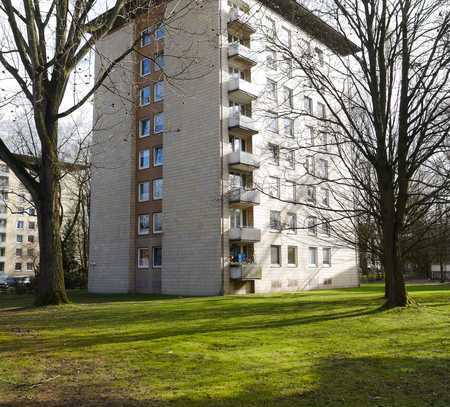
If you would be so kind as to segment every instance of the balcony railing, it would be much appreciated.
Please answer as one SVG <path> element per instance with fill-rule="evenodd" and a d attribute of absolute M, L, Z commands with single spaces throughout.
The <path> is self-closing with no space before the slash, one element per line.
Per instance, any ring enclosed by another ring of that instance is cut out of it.
<path fill-rule="evenodd" d="M 261 241 L 261 230 L 253 227 L 238 227 L 234 228 L 231 228 L 229 232 L 229 238 L 231 241 L 252 242 L 257 242 Z"/>
<path fill-rule="evenodd" d="M 256 33 L 256 29 L 249 19 L 250 15 L 241 10 L 237 8 L 232 8 L 229 13 L 228 24 L 229 27 L 239 30 L 242 30 L 250 34 Z"/>
<path fill-rule="evenodd" d="M 237 188 L 230 191 L 229 196 L 229 204 L 234 207 L 241 207 L 243 208 L 258 205 L 260 204 L 260 192 L 254 189 L 248 190 L 241 188 Z"/>
<path fill-rule="evenodd" d="M 234 106 L 230 108 L 229 115 L 229 128 L 230 132 L 240 136 L 250 136 L 258 133 L 257 123 L 251 118 L 242 114 L 240 111 L 239 106 Z"/>
<path fill-rule="evenodd" d="M 246 104 L 250 103 L 258 97 L 258 93 L 257 88 L 253 83 L 249 82 L 238 77 L 231 77 L 228 84 L 228 89 L 230 100 L 234 101 L 241 104 Z"/>
<path fill-rule="evenodd" d="M 257 65 L 257 61 L 255 53 L 253 52 L 247 47 L 243 45 L 238 42 L 233 43 L 229 44 L 228 51 L 228 57 L 231 62 L 236 61 L 234 62 L 239 62 L 246 65 L 251 67 Z"/>
<path fill-rule="evenodd" d="M 228 161 L 230 168 L 237 170 L 250 172 L 260 167 L 260 161 L 251 153 L 246 152 L 242 151 L 235 151 L 229 154 Z"/>
<path fill-rule="evenodd" d="M 230 275 L 231 279 L 236 280 L 253 280 L 262 278 L 262 269 L 259 265 L 252 263 L 230 263 Z"/>

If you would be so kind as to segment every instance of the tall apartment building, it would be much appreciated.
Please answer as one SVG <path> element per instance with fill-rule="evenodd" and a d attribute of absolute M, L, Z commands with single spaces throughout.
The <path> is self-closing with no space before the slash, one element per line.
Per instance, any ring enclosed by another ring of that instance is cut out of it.
<path fill-rule="evenodd" d="M 270 48 L 265 36 L 280 33 L 294 47 L 293 37 L 300 34 L 323 58 L 322 50 L 345 53 L 345 47 L 338 46 L 344 40 L 327 24 L 293 1 L 240 1 L 213 0 L 200 2 L 176 1 L 162 2 L 147 12 L 138 13 L 130 21 L 120 21 L 108 36 L 96 44 L 96 75 L 128 48 L 136 45 L 137 52 L 129 54 L 94 97 L 94 133 L 89 288 L 91 292 L 136 292 L 190 295 L 206 295 L 301 290 L 359 285 L 355 249 L 346 246 L 324 226 L 317 227 L 317 215 L 312 216 L 302 199 L 317 198 L 332 206 L 326 183 L 314 190 L 301 184 L 306 169 L 285 152 L 299 134 L 305 134 L 315 125 L 313 121 L 279 117 L 277 110 L 281 103 L 301 104 L 310 109 L 325 109 L 317 95 L 306 88 L 297 75 L 290 76 L 289 61 L 279 61 L 275 50 Z M 332 171 L 325 158 L 318 156 L 315 162 L 304 163 L 323 172 Z M 292 21 L 292 13 L 303 16 L 300 25 Z"/>
<path fill-rule="evenodd" d="M 39 254 L 38 237 L 38 230 L 36 212 L 32 204 L 30 195 L 6 164 L 0 161 L 0 273 L 5 273 L 9 275 L 20 276 L 34 275 L 34 268 L 38 259 Z"/>

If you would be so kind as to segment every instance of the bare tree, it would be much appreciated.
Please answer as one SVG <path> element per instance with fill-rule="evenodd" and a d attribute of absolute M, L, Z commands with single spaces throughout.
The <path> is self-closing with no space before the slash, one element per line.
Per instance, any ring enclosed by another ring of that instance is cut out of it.
<path fill-rule="evenodd" d="M 300 84 L 293 91 L 305 100 L 304 106 L 284 104 L 278 108 L 278 118 L 296 119 L 300 122 L 314 119 L 316 124 L 310 135 L 303 126 L 296 134 L 296 145 L 279 146 L 279 151 L 295 152 L 297 164 L 305 167 L 305 173 L 296 181 L 313 190 L 326 185 L 331 192 L 333 204 L 329 207 L 316 200 L 313 194 L 306 194 L 299 202 L 309 210 L 326 215 L 337 237 L 357 247 L 356 230 L 362 226 L 375 229 L 373 239 L 385 272 L 386 307 L 406 306 L 408 298 L 403 275 L 403 256 L 414 247 L 411 230 L 432 209 L 447 202 L 450 183 L 447 138 L 449 133 L 450 101 L 450 57 L 448 37 L 450 30 L 450 14 L 445 2 L 438 0 L 331 0 L 322 5 L 322 16 L 332 24 L 342 41 L 333 41 L 323 37 L 323 30 L 311 28 L 313 17 L 307 10 L 284 3 L 292 22 L 300 27 L 310 26 L 308 38 L 299 30 L 290 42 L 277 33 L 266 36 L 271 48 L 276 51 L 279 65 L 287 64 L 293 78 Z M 324 158 L 330 165 L 326 172 L 314 170 L 314 162 Z M 308 98 L 311 94 L 318 98 L 324 108 L 312 109 Z"/>

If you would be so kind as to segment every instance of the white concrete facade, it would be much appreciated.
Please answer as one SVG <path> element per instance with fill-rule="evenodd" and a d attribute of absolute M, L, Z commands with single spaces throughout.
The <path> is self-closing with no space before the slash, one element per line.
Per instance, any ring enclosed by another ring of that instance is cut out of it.
<path fill-rule="evenodd" d="M 94 172 L 92 205 L 89 289 L 93 292 L 146 292 L 157 272 L 161 282 L 161 293 L 181 295 L 213 295 L 240 293 L 306 290 L 310 289 L 357 286 L 359 282 L 355 250 L 338 239 L 319 232 L 312 237 L 305 226 L 310 212 L 301 203 L 306 192 L 303 183 L 306 178 L 304 165 L 289 169 L 283 155 L 278 166 L 272 163 L 268 153 L 268 143 L 275 143 L 284 150 L 293 147 L 307 125 L 315 126 L 314 122 L 296 120 L 294 138 L 284 134 L 282 118 L 278 118 L 280 131 L 274 132 L 268 129 L 267 113 L 269 109 L 277 113 L 281 103 L 272 106 L 266 91 L 268 78 L 278 83 L 279 100 L 282 85 L 294 90 L 293 101 L 296 105 L 304 103 L 305 94 L 311 97 L 314 108 L 319 102 L 318 97 L 305 89 L 305 85 L 297 78 L 289 80 L 282 69 L 269 70 L 266 61 L 265 21 L 273 21 L 277 31 L 290 30 L 293 39 L 306 34 L 279 14 L 257 2 L 241 2 L 244 26 L 229 24 L 230 16 L 237 11 L 225 0 L 205 1 L 168 24 L 164 45 L 168 83 L 164 99 L 165 131 L 163 136 L 164 158 L 163 234 L 157 237 L 162 242 L 162 268 L 137 269 L 134 232 L 135 168 L 132 137 L 135 120 L 129 113 L 133 107 L 109 94 L 96 94 L 96 117 L 114 101 L 115 108 L 111 113 L 121 124 L 107 130 L 96 130 L 95 136 L 100 142 L 94 151 L 94 164 L 98 161 L 100 169 Z M 132 42 L 133 26 L 132 22 L 115 31 L 98 45 L 99 53 L 111 57 Z M 269 177 L 279 177 L 281 194 L 287 193 L 287 180 L 296 183 L 296 204 L 270 198 Z M 250 202 L 243 202 L 243 195 L 236 201 L 230 196 L 237 174 L 243 174 L 251 180 L 250 191 L 245 191 Z M 281 223 L 286 224 L 288 214 L 296 214 L 297 226 L 293 231 L 272 229 L 270 222 L 271 211 L 280 211 Z M 229 160 L 234 150 L 229 140 L 240 135 L 245 139 L 245 151 L 238 156 L 239 163 L 230 167 Z M 255 275 L 242 278 L 243 268 L 238 264 L 237 245 L 246 245 L 247 254 L 244 265 Z M 122 74 L 112 80 L 124 82 L 119 86 L 123 92 L 132 92 L 133 77 Z M 229 107 L 232 102 L 251 105 L 252 114 L 236 116 L 236 111 Z M 244 29 L 245 45 L 229 42 L 230 35 Z M 183 2 L 169 2 L 165 16 L 173 15 L 171 6 L 183 9 Z M 274 265 L 272 253 L 274 245 L 279 247 L 280 261 Z M 309 264 L 310 248 L 317 249 L 316 264 Z M 231 68 L 242 70 L 241 81 L 231 77 Z M 117 163 L 113 170 L 104 166 L 105 161 Z M 288 249 L 296 260 L 288 263 Z M 238 213 L 237 208 L 241 210 L 239 222 L 232 216 Z M 330 261 L 324 262 L 324 253 L 330 254 Z M 179 78 L 180 65 L 187 67 Z M 323 50 L 326 44 L 317 43 Z M 330 176 L 334 169 L 329 165 Z"/>

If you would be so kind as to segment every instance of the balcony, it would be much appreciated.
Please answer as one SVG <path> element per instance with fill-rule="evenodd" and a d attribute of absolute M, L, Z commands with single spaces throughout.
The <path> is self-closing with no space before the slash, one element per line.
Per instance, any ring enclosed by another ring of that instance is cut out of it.
<path fill-rule="evenodd" d="M 256 32 L 256 28 L 254 26 L 250 21 L 250 15 L 241 10 L 237 8 L 232 8 L 229 13 L 228 22 L 228 27 L 234 30 L 243 31 L 248 34 L 252 34 Z"/>
<path fill-rule="evenodd" d="M 243 264 L 235 263 L 230 263 L 230 275 L 231 279 L 236 280 L 254 280 L 262 278 L 262 269 L 259 265 L 251 263 L 241 263 Z"/>
<path fill-rule="evenodd" d="M 238 208 L 244 208 L 254 206 L 260 204 L 260 192 L 254 189 L 250 190 L 246 190 L 242 188 L 238 188 L 231 191 L 229 195 L 229 202 L 230 206 Z"/>
<path fill-rule="evenodd" d="M 249 172 L 259 168 L 260 164 L 259 160 L 251 153 L 246 152 L 242 151 L 235 151 L 230 153 L 228 159 L 229 167 L 234 170 L 245 171 Z"/>
<path fill-rule="evenodd" d="M 230 134 L 234 134 L 238 136 L 251 136 L 258 133 L 256 122 L 251 118 L 240 113 L 239 108 L 234 107 L 230 108 L 229 121 L 229 128 Z"/>
<path fill-rule="evenodd" d="M 250 103 L 258 97 L 257 93 L 257 89 L 255 85 L 249 82 L 238 77 L 231 77 L 228 84 L 228 89 L 230 100 L 240 104 L 246 104 Z"/>
<path fill-rule="evenodd" d="M 239 227 L 235 228 L 231 228 L 229 232 L 229 240 L 233 241 L 248 242 L 257 242 L 261 241 L 261 230 L 253 227 Z"/>
<path fill-rule="evenodd" d="M 243 64 L 251 67 L 257 65 L 257 61 L 253 52 L 247 47 L 237 42 L 229 44 L 228 50 L 228 55 L 229 61 Z"/>

